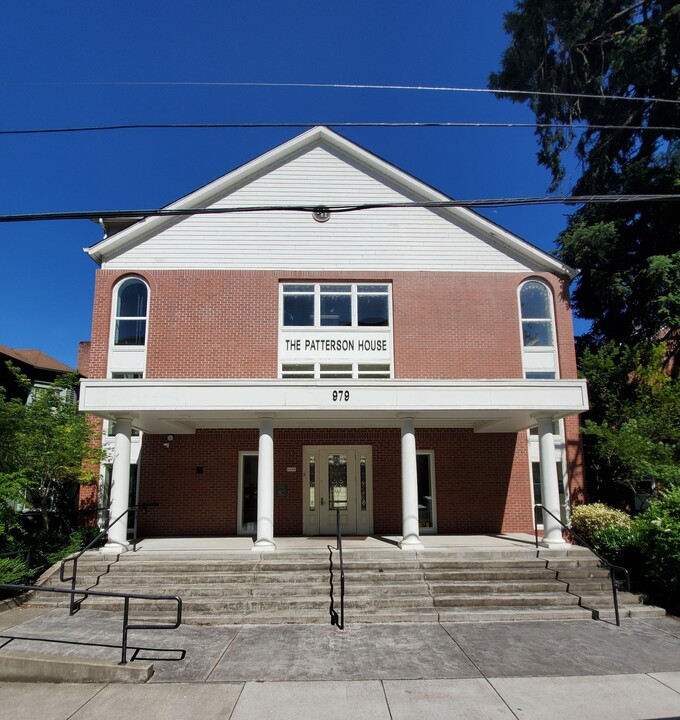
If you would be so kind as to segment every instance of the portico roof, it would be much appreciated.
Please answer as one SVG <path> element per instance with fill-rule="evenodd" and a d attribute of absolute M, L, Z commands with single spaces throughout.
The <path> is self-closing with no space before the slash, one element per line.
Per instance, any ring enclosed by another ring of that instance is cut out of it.
<path fill-rule="evenodd" d="M 470 428 L 479 433 L 517 432 L 535 425 L 537 417 L 561 418 L 586 411 L 588 407 L 586 382 L 582 380 L 469 380 L 443 381 L 407 380 L 274 380 L 258 379 L 238 380 L 174 379 L 168 380 L 89 379 L 81 381 L 80 409 L 106 419 L 130 418 L 134 427 L 148 433 L 192 434 L 198 429 L 231 428 L 256 428 L 263 418 L 270 418 L 276 428 L 333 427 L 399 427 L 404 418 L 413 418 L 415 427 Z"/>

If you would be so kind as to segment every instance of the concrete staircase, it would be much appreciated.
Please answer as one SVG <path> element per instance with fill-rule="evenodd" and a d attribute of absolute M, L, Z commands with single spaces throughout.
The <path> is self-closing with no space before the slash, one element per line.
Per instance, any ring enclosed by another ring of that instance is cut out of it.
<path fill-rule="evenodd" d="M 542 550 L 537 559 L 535 549 L 513 548 L 504 551 L 466 548 L 428 549 L 418 552 L 395 549 L 345 550 L 345 622 L 424 622 L 537 620 L 591 618 L 593 609 L 603 618 L 614 618 L 609 574 L 598 566 L 598 560 L 584 548 L 568 546 L 559 550 Z M 185 623 L 207 625 L 273 623 L 329 623 L 329 575 L 328 550 L 318 549 L 267 553 L 240 552 L 128 553 L 119 556 L 89 551 L 79 562 L 77 587 L 105 591 L 181 596 L 183 602 Z M 162 621 L 171 615 L 170 604 L 151 601 L 132 601 L 132 619 Z M 664 610 L 644 605 L 640 596 L 619 593 L 620 616 L 664 616 Z M 120 611 L 122 600 L 89 596 L 82 608 Z M 38 593 L 31 604 L 67 606 L 67 595 Z M 46 584 L 60 588 L 57 571 L 43 578 Z M 339 572 L 336 553 L 336 610 L 339 606 Z"/>

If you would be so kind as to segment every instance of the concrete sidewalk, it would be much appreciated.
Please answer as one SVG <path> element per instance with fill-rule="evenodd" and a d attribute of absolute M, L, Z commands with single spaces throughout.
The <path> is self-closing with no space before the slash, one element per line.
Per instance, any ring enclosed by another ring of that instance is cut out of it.
<path fill-rule="evenodd" d="M 326 625 L 255 625 L 208 627 L 186 626 L 171 632 L 130 631 L 130 654 L 137 649 L 137 662 L 153 662 L 155 673 L 146 685 L 0 683 L 0 717 L 86 720 L 124 714 L 127 720 L 196 717 L 202 720 L 281 718 L 411 719 L 427 713 L 428 720 L 443 718 L 635 718 L 680 718 L 680 622 L 670 618 L 646 620 L 626 620 L 621 628 L 599 621 L 483 623 L 350 624 L 343 632 Z M 16 637 L 0 653 L 31 652 L 107 660 L 114 664 L 120 659 L 120 615 L 84 610 L 70 619 L 64 609 L 39 613 L 38 609 L 18 610 L 0 614 L 0 637 Z"/>

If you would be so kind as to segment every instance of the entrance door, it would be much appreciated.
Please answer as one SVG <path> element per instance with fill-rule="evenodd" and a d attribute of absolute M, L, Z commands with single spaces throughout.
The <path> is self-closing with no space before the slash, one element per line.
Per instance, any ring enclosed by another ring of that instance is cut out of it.
<path fill-rule="evenodd" d="M 330 535 L 336 533 L 337 517 L 337 510 L 340 510 L 340 525 L 343 533 L 356 534 L 356 490 L 355 455 L 354 451 L 343 449 L 333 450 L 325 449 L 320 456 L 320 485 L 319 489 L 320 535 Z"/>
<path fill-rule="evenodd" d="M 343 535 L 368 534 L 372 531 L 372 515 L 371 458 L 370 447 L 307 447 L 303 450 L 305 454 L 304 533 L 309 534 L 333 535 L 336 531 L 336 512 L 340 510 L 340 522 Z"/>

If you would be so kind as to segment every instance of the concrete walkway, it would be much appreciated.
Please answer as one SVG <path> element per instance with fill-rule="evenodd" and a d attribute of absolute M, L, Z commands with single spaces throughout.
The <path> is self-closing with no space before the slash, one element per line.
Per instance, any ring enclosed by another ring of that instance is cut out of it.
<path fill-rule="evenodd" d="M 428 719 L 582 718 L 615 719 L 680 718 L 680 622 L 671 618 L 625 621 L 621 628 L 599 621 L 484 623 L 350 624 L 343 632 L 326 625 L 183 627 L 171 632 L 130 631 L 129 643 L 138 663 L 153 662 L 155 672 L 146 685 L 128 685 L 101 683 L 82 684 L 0 683 L 0 718 L 97 719 L 124 716 L 127 720 L 177 718 L 236 720 L 275 718 L 410 720 L 426 715 Z M 83 610 L 71 619 L 64 610 L 19 609 L 0 614 L 0 637 L 13 639 L 0 654 L 23 652 L 108 660 L 113 665 L 120 659 L 120 615 Z"/>

